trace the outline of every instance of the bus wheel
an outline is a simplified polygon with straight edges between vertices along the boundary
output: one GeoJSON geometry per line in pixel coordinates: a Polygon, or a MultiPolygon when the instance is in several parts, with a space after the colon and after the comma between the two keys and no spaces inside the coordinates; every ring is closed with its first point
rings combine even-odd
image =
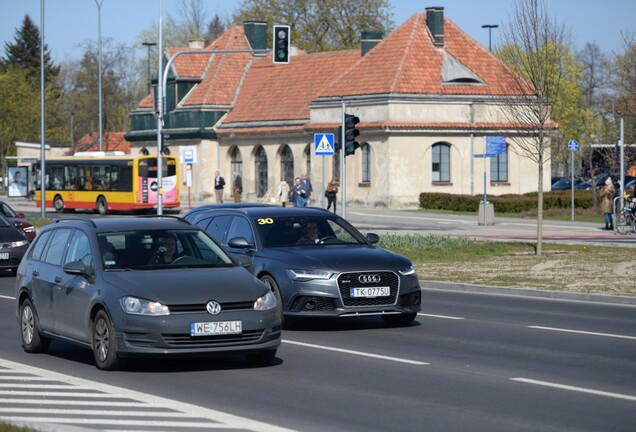
{"type": "Polygon", "coordinates": [[[62,212],[64,209],[64,202],[61,196],[57,195],[54,199],[53,205],[56,212],[62,212]]]}
{"type": "Polygon", "coordinates": [[[108,208],[106,199],[102,196],[100,196],[97,201],[96,203],[96,207],[97,211],[100,215],[106,215],[108,212],[108,208]]]}

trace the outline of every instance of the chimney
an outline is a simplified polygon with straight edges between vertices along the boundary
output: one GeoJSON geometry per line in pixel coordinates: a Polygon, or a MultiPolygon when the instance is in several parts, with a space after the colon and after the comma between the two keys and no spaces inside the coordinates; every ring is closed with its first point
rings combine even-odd
{"type": "MultiPolygon", "coordinates": [[[[247,39],[252,49],[267,49],[267,21],[262,21],[250,20],[243,22],[244,32],[247,39]]],[[[256,56],[265,56],[265,53],[253,54],[256,56]]]]}
{"type": "Polygon", "coordinates": [[[188,48],[191,49],[195,50],[204,49],[205,45],[205,41],[202,39],[190,39],[188,42],[188,48]]]}
{"type": "Polygon", "coordinates": [[[426,8],[426,13],[427,27],[433,38],[433,42],[434,46],[439,47],[444,47],[444,20],[443,13],[444,7],[437,7],[430,7],[426,8]]]}
{"type": "Polygon", "coordinates": [[[383,35],[382,31],[361,31],[361,55],[363,56],[376,45],[382,40],[383,35]]]}

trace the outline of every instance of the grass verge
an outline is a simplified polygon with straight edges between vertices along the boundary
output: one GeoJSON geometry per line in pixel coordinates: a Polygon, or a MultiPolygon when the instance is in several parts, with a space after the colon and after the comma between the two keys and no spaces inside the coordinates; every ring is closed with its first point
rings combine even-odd
{"type": "Polygon", "coordinates": [[[513,288],[532,288],[546,290],[636,296],[636,259],[633,249],[617,247],[543,243],[543,254],[536,256],[534,243],[520,242],[500,242],[428,235],[411,234],[405,235],[387,234],[381,236],[380,246],[408,257],[413,263],[421,280],[441,281],[513,288]]]}

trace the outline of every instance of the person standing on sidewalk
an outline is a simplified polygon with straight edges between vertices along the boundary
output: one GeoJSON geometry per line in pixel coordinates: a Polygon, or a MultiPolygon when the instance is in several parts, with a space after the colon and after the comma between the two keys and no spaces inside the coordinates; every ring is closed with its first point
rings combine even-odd
{"type": "Polygon", "coordinates": [[[223,177],[221,177],[219,169],[215,172],[214,189],[216,201],[217,203],[222,204],[223,202],[223,195],[225,183],[223,177]]]}
{"type": "Polygon", "coordinates": [[[232,174],[232,183],[234,202],[236,203],[240,203],[241,201],[241,196],[243,188],[242,187],[242,179],[240,175],[235,171],[233,171],[232,174]]]}
{"type": "Polygon", "coordinates": [[[608,177],[606,181],[605,180],[605,185],[601,188],[600,195],[602,199],[601,202],[601,210],[604,214],[605,222],[605,230],[613,230],[612,210],[613,200],[615,193],[615,189],[611,177],[608,177]]]}

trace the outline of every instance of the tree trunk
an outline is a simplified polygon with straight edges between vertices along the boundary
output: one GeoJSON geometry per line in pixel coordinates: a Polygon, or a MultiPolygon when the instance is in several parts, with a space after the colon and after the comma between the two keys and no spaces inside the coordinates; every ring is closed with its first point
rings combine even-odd
{"type": "Polygon", "coordinates": [[[544,168],[543,153],[539,151],[538,176],[538,198],[537,221],[537,236],[536,251],[536,255],[541,255],[542,253],[543,215],[543,182],[544,168]]]}

